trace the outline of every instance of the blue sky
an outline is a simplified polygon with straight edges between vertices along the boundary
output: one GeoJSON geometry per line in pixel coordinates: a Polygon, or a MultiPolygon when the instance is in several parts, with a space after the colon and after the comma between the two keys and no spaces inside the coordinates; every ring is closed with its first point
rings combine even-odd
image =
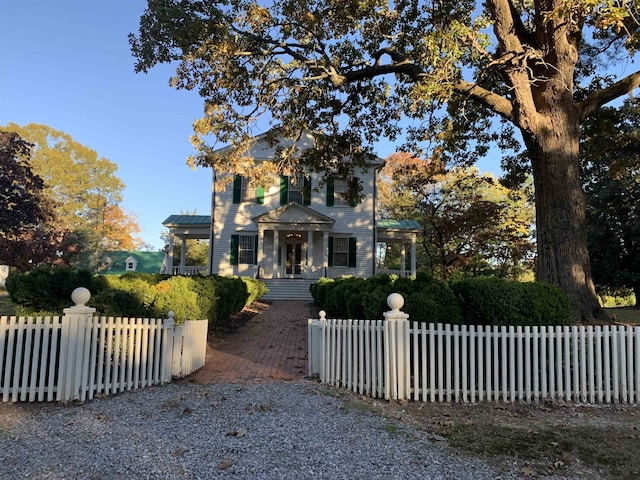
{"type": "MultiPolygon", "coordinates": [[[[145,0],[96,1],[86,0],[0,0],[2,60],[0,64],[0,125],[38,123],[66,132],[78,142],[91,148],[118,165],[118,176],[126,185],[121,206],[136,215],[144,241],[161,249],[162,221],[171,214],[187,211],[208,214],[210,210],[211,170],[207,168],[189,169],[185,160],[193,151],[189,141],[193,121],[202,115],[202,103],[196,92],[178,91],[167,86],[174,69],[168,66],[155,67],[149,74],[135,74],[127,37],[128,33],[137,31],[139,18],[146,6],[145,0]]],[[[499,172],[496,159],[483,162],[479,165],[480,170],[499,172]]],[[[378,155],[385,157],[395,150],[393,145],[376,146],[378,155]]]]}

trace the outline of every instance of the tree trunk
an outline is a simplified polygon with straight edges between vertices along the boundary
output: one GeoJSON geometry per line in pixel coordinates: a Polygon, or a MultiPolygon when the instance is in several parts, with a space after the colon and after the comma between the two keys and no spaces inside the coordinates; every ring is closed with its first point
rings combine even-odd
{"type": "Polygon", "coordinates": [[[586,200],[580,182],[579,146],[580,130],[577,116],[572,116],[569,111],[565,117],[560,109],[554,115],[546,116],[534,133],[523,131],[523,136],[531,157],[535,190],[537,250],[536,279],[558,286],[568,295],[571,307],[571,319],[573,323],[593,320],[600,317],[603,312],[598,302],[592,277],[586,238],[586,200]]]}

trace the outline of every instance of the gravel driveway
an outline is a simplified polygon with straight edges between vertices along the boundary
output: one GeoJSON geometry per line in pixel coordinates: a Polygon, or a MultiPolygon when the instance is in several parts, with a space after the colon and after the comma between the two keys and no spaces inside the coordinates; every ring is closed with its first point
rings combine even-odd
{"type": "Polygon", "coordinates": [[[347,407],[331,390],[309,381],[256,384],[218,384],[202,385],[181,381],[172,384],[134,391],[77,405],[29,404],[1,404],[0,412],[0,479],[67,479],[183,478],[196,479],[222,478],[259,479],[489,479],[518,477],[494,471],[485,463],[455,455],[443,444],[428,439],[423,432],[410,426],[377,416],[367,410],[347,407]]]}

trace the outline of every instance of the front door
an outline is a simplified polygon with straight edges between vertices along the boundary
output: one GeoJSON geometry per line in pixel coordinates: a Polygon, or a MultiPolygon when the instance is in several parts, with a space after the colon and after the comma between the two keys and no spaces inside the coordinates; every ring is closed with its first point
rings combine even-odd
{"type": "Polygon", "coordinates": [[[286,244],[285,271],[286,276],[300,276],[302,271],[302,244],[300,243],[289,242],[286,244]]]}

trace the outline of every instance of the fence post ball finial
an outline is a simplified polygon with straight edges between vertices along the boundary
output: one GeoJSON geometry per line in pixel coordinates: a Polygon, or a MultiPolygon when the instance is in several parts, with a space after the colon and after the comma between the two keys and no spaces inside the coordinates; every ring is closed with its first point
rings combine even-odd
{"type": "Polygon", "coordinates": [[[325,319],[326,315],[326,312],[323,310],[322,309],[319,313],[320,320],[321,319],[325,319]]]}
{"type": "Polygon", "coordinates": [[[391,311],[398,311],[403,307],[404,303],[404,299],[401,294],[395,293],[391,293],[387,298],[387,302],[388,306],[393,310],[391,311]]]}
{"type": "Polygon", "coordinates": [[[172,319],[174,319],[175,315],[175,312],[173,311],[169,311],[168,313],[168,317],[172,319]]]}
{"type": "Polygon", "coordinates": [[[91,296],[90,292],[87,288],[83,287],[79,287],[74,289],[71,295],[71,298],[75,305],[81,307],[86,305],[89,300],[91,296]]]}

